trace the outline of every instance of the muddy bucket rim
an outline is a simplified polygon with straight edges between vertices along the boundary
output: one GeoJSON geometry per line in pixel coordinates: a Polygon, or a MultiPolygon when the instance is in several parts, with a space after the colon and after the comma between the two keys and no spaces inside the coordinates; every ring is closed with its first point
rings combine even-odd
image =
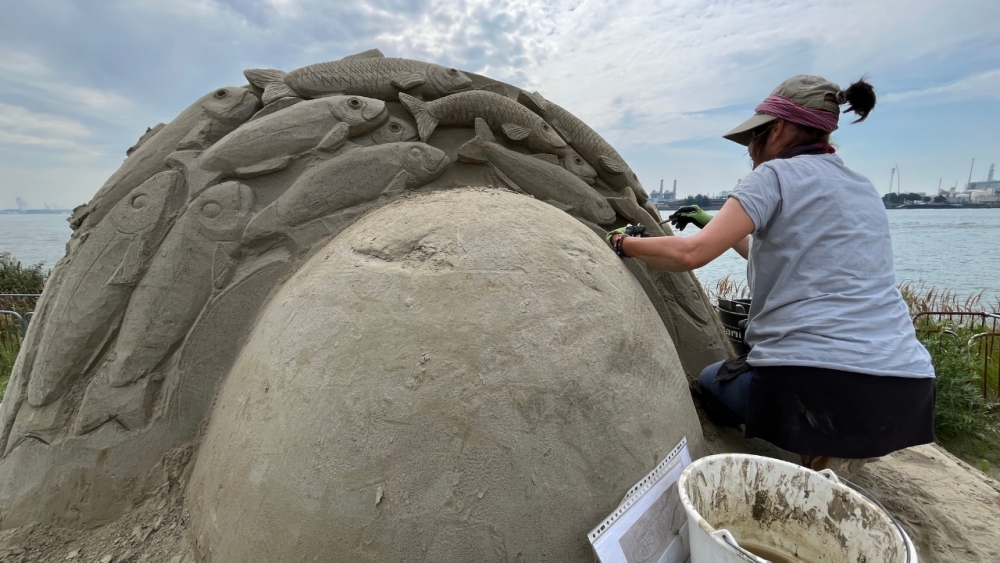
{"type": "MultiPolygon", "coordinates": [[[[902,544],[905,555],[904,563],[917,563],[918,560],[914,544],[896,518],[879,502],[862,488],[838,477],[832,470],[815,471],[784,460],[751,454],[724,453],[706,456],[693,461],[682,473],[678,480],[678,491],[682,505],[689,516],[697,516],[697,526],[710,537],[723,541],[748,563],[757,563],[764,560],[740,547],[734,536],[725,528],[717,529],[705,519],[700,510],[696,508],[688,493],[688,482],[696,471],[702,471],[704,467],[714,462],[723,462],[727,460],[731,463],[746,460],[758,463],[771,463],[777,468],[814,474],[824,478],[829,486],[842,492],[846,492],[853,501],[865,504],[875,513],[881,514],[888,522],[894,538],[902,544]]],[[[692,529],[689,533],[698,533],[692,529]]]]}

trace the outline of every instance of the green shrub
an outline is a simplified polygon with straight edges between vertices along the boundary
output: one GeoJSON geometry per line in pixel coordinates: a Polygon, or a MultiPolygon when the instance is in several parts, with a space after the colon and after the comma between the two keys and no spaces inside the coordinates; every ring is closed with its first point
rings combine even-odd
{"type": "Polygon", "coordinates": [[[10,253],[0,251],[0,293],[41,294],[48,273],[43,269],[42,263],[29,266],[24,266],[13,258],[10,253]]]}
{"type": "Polygon", "coordinates": [[[1000,436],[1000,405],[984,397],[982,388],[981,367],[977,359],[968,352],[967,344],[971,331],[963,330],[955,336],[942,332],[928,334],[920,338],[931,354],[937,380],[937,400],[935,420],[936,433],[945,439],[961,436],[973,436],[983,439],[993,436],[1000,436]]]}

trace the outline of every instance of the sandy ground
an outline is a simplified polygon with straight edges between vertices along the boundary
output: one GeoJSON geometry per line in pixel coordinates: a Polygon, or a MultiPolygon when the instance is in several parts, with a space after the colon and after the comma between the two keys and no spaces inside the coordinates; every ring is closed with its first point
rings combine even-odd
{"type": "Polygon", "coordinates": [[[163,471],[164,483],[147,498],[116,521],[98,528],[86,530],[68,529],[36,524],[0,532],[0,563],[49,563],[70,561],[76,563],[192,563],[196,561],[186,529],[189,518],[183,494],[190,473],[191,447],[170,451],[156,470],[163,471]]]}
{"type": "MultiPolygon", "coordinates": [[[[925,445],[898,452],[865,466],[851,479],[879,499],[900,521],[918,548],[921,563],[973,563],[1000,562],[1000,482],[990,478],[934,445],[925,445]]],[[[42,525],[33,525],[0,532],[0,561],[7,563],[37,562],[126,563],[192,563],[196,561],[186,529],[188,516],[183,496],[189,470],[189,456],[175,456],[175,461],[164,463],[166,482],[158,491],[113,523],[92,530],[71,530],[42,525]]],[[[743,452],[795,460],[794,456],[758,440],[746,441],[738,430],[717,427],[701,415],[709,453],[743,452]]]]}

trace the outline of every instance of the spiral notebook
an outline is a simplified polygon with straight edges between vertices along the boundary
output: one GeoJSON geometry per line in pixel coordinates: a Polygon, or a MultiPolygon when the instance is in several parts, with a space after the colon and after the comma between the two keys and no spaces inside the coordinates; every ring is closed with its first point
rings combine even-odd
{"type": "Polygon", "coordinates": [[[677,482],[681,473],[692,462],[685,437],[648,475],[631,487],[618,508],[587,535],[600,563],[684,563],[689,560],[689,549],[687,541],[687,517],[680,500],[677,482]]]}

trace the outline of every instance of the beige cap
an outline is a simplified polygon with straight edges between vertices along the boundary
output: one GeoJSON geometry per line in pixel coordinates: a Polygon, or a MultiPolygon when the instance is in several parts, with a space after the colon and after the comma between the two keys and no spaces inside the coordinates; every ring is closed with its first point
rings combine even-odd
{"type": "MultiPolygon", "coordinates": [[[[841,91],[839,86],[818,76],[804,75],[797,75],[781,83],[770,95],[784,96],[797,104],[807,108],[824,110],[839,115],[840,109],[838,102],[838,95],[841,91]]],[[[761,112],[756,114],[723,136],[725,138],[745,146],[749,145],[753,130],[778,118],[761,112]]]]}

